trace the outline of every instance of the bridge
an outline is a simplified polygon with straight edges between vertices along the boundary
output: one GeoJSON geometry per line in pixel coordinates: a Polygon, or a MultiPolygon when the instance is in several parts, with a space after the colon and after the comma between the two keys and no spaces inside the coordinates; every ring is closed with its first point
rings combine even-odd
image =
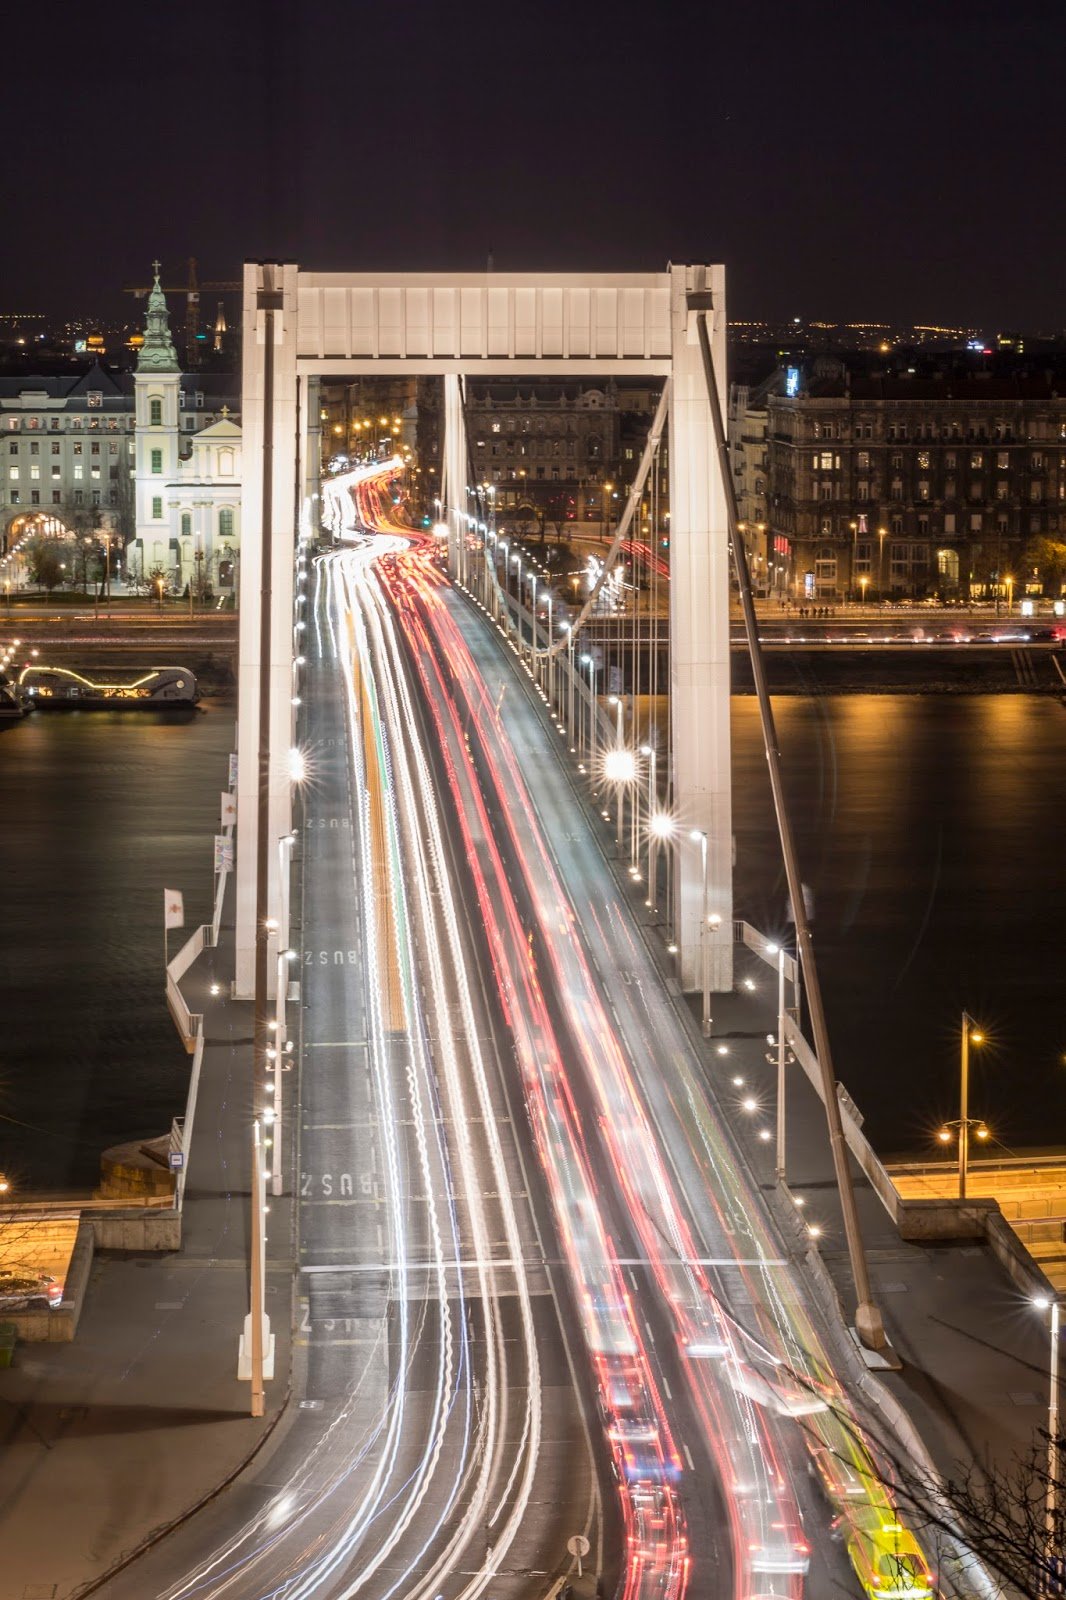
{"type": "MultiPolygon", "coordinates": [[[[867,1272],[846,1144],[876,1188],[883,1177],[834,1078],[795,862],[789,861],[799,958],[733,918],[729,758],[729,563],[739,550],[716,399],[723,380],[724,274],[717,266],[676,266],[661,274],[554,277],[313,274],[259,262],[245,267],[244,478],[244,595],[241,615],[235,996],[253,1001],[251,1301],[240,1354],[254,1415],[262,1409],[271,1340],[263,1303],[264,1196],[292,1190],[298,1207],[299,1414],[279,1441],[264,1490],[171,1553],[167,1592],[227,1594],[463,1596],[781,1597],[996,1592],[949,1516],[929,1497],[924,1444],[900,1412],[870,1404],[869,1371],[893,1366],[867,1272]],[[669,690],[628,707],[597,678],[595,590],[561,619],[536,568],[520,567],[467,472],[462,383],[471,373],[533,375],[555,368],[655,375],[663,397],[604,568],[633,540],[633,506],[670,430],[669,690]],[[390,487],[401,465],[375,461],[320,482],[316,386],[326,377],[404,370],[442,377],[446,416],[443,531],[423,534],[397,518],[390,487]],[[820,1231],[786,1180],[785,1079],[798,1063],[821,1103],[850,1275],[840,1305],[814,1248],[820,1231]],[[776,996],[770,1041],[777,1121],[739,1074],[733,1099],[777,1157],[770,1174],[727,1116],[713,1080],[734,1051],[738,951],[776,996]],[[800,983],[810,1000],[813,1042],[800,1030],[800,983]],[[297,1041],[301,1072],[285,1076],[290,1037],[297,1041]]],[[[750,646],[755,620],[742,557],[737,564],[750,646]]]]}

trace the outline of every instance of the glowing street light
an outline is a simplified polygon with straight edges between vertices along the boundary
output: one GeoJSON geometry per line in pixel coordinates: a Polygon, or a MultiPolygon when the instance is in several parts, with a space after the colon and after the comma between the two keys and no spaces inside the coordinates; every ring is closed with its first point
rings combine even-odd
{"type": "Polygon", "coordinates": [[[1032,1300],[1033,1307],[1042,1312],[1050,1309],[1049,1399],[1047,1432],[1048,1438],[1048,1457],[1045,1514],[1045,1554],[1048,1578],[1052,1574],[1058,1553],[1056,1532],[1057,1512],[1057,1481],[1059,1466],[1059,1365],[1060,1301],[1057,1296],[1037,1295],[1032,1300]]]}
{"type": "Polygon", "coordinates": [[[983,1141],[990,1137],[989,1131],[982,1119],[974,1119],[969,1116],[969,1049],[971,1044],[980,1046],[986,1038],[967,1012],[962,1012],[960,1063],[960,1114],[957,1122],[949,1122],[939,1131],[938,1138],[943,1143],[950,1143],[952,1127],[958,1126],[958,1197],[960,1201],[966,1200],[969,1156],[970,1127],[974,1127],[976,1137],[983,1141]]]}
{"type": "Polygon", "coordinates": [[[711,1033],[710,986],[708,932],[710,920],[708,914],[708,836],[706,830],[690,830],[690,841],[700,844],[702,882],[700,942],[701,946],[702,1022],[703,1037],[709,1037],[711,1033]]]}

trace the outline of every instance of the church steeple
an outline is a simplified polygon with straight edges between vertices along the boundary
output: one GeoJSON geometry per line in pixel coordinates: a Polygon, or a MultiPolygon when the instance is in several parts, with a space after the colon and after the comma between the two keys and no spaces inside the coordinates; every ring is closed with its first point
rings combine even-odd
{"type": "Polygon", "coordinates": [[[157,259],[153,262],[154,282],[148,298],[144,343],[138,359],[137,371],[155,373],[178,373],[180,369],[174,345],[171,337],[165,297],[160,285],[160,263],[157,259]]]}

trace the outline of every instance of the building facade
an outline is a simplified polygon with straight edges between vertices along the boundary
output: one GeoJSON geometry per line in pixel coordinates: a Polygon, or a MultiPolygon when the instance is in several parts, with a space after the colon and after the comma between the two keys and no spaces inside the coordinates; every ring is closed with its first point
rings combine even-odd
{"type": "Polygon", "coordinates": [[[185,428],[185,389],[170,331],[165,298],[159,284],[158,267],[148,301],[144,343],[139,353],[135,378],[134,488],[135,534],[126,551],[127,570],[142,581],[161,576],[174,588],[225,594],[235,590],[239,564],[241,501],[241,431],[225,403],[198,428],[185,428]]]}
{"type": "Polygon", "coordinates": [[[149,304],[147,330],[136,373],[113,372],[96,363],[84,374],[0,377],[0,449],[3,453],[0,487],[0,554],[6,555],[37,536],[68,540],[90,528],[109,541],[116,572],[123,564],[130,578],[145,579],[154,568],[162,571],[171,587],[198,580],[224,593],[233,587],[239,556],[240,494],[240,429],[230,412],[237,384],[221,375],[186,375],[179,371],[158,277],[149,304]]]}
{"type": "Polygon", "coordinates": [[[768,529],[771,550],[786,554],[788,595],[794,600],[863,601],[866,597],[981,599],[1047,590],[1049,573],[1041,571],[1041,541],[1059,542],[1066,536],[1066,381],[1059,388],[1052,376],[876,376],[841,372],[802,380],[789,395],[782,380],[766,397],[768,529]]]}

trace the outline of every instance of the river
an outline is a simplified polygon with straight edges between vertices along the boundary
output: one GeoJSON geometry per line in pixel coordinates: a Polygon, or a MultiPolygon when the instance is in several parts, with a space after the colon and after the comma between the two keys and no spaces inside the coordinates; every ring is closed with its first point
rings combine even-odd
{"type": "MultiPolygon", "coordinates": [[[[1007,1147],[1058,1142],[1066,1119],[1066,1035],[1060,991],[1061,943],[1057,923],[1066,711],[1055,699],[1019,696],[856,696],[778,699],[776,708],[804,875],[814,893],[815,930],[838,1073],[866,1117],[866,1129],[880,1153],[932,1153],[934,1127],[957,1112],[959,1017],[966,1007],[990,1037],[973,1059],[973,1106],[1007,1147]]],[[[100,1152],[112,1142],[161,1134],[183,1106],[189,1065],[163,1001],[163,888],[184,891],[187,932],[210,916],[211,850],[234,734],[232,705],[213,704],[186,722],[118,714],[36,715],[0,736],[0,804],[4,818],[3,1041],[0,1051],[0,1165],[21,1189],[93,1185],[100,1152]]],[[[733,700],[738,912],[768,932],[782,931],[785,899],[754,699],[733,700]]]]}

